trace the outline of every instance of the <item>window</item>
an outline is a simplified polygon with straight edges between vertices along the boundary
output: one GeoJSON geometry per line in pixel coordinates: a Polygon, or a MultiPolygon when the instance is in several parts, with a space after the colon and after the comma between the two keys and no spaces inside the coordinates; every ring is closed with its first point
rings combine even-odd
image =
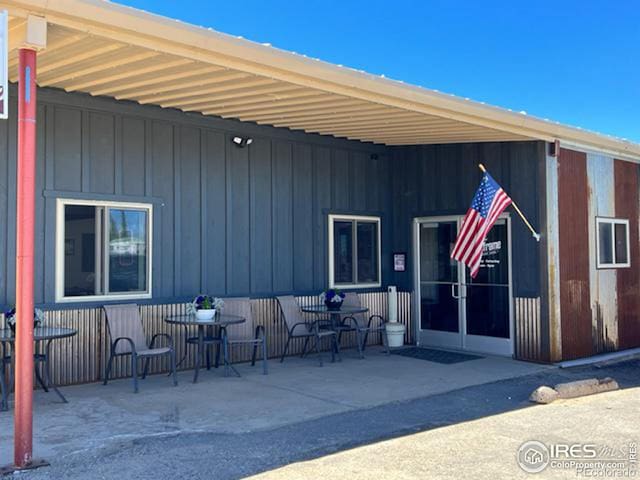
{"type": "Polygon", "coordinates": [[[380,217],[329,215],[329,281],[330,287],[352,287],[356,288],[377,287],[381,285],[380,255],[380,217]]]}
{"type": "Polygon", "coordinates": [[[629,234],[629,221],[622,219],[596,218],[597,236],[597,268],[617,268],[630,267],[629,234]]]}
{"type": "Polygon", "coordinates": [[[57,207],[56,284],[56,301],[88,301],[133,298],[149,298],[151,294],[151,242],[152,206],[147,204],[82,201],[59,199],[57,207]]]}

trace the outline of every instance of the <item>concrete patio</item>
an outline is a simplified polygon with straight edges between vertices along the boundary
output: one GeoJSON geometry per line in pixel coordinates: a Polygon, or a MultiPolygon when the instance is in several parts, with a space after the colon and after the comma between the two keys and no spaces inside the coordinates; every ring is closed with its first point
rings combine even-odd
{"type": "MultiPolygon", "coordinates": [[[[108,448],[124,440],[169,434],[198,432],[242,433],[275,428],[320,417],[433,395],[474,385],[535,373],[550,367],[491,356],[454,364],[442,364],[394,355],[389,357],[374,348],[364,360],[357,359],[354,351],[344,351],[342,362],[319,367],[315,358],[288,357],[283,364],[271,360],[269,376],[263,376],[259,365],[253,368],[248,364],[237,365],[241,378],[223,377],[223,369],[202,372],[198,384],[191,383],[192,370],[179,373],[179,386],[174,388],[166,375],[155,375],[142,382],[140,394],[133,395],[130,379],[111,381],[107,387],[97,384],[82,385],[62,388],[70,403],[61,405],[54,393],[35,392],[34,442],[36,455],[54,463],[63,456],[76,454],[88,450],[108,448]]],[[[0,465],[9,464],[12,458],[13,411],[0,412],[0,465]]]]}

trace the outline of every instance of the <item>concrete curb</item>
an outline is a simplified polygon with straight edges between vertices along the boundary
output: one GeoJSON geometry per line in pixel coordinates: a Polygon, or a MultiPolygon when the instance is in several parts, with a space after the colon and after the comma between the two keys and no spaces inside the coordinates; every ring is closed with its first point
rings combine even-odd
{"type": "Polygon", "coordinates": [[[537,387],[528,399],[532,402],[543,404],[547,404],[559,399],[570,399],[619,389],[618,383],[610,377],[600,379],[594,378],[558,384],[553,388],[546,386],[537,387]]]}
{"type": "Polygon", "coordinates": [[[560,362],[553,364],[562,368],[569,368],[590,365],[608,365],[629,360],[636,358],[640,358],[640,348],[629,349],[621,351],[595,355],[590,357],[560,362]]]}

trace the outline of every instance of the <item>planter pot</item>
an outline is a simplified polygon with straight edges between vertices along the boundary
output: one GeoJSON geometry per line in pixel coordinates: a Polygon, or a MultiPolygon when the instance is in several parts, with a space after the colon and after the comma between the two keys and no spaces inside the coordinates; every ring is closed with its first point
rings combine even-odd
{"type": "Polygon", "coordinates": [[[339,311],[341,308],[343,301],[338,302],[334,302],[326,300],[325,299],[325,304],[328,310],[333,311],[339,311]]]}
{"type": "Polygon", "coordinates": [[[201,310],[197,310],[195,315],[198,320],[206,321],[207,320],[211,320],[214,318],[216,311],[215,309],[199,309],[201,310]]]}
{"type": "Polygon", "coordinates": [[[404,324],[392,322],[390,322],[385,325],[385,330],[387,337],[388,346],[392,348],[397,347],[402,347],[404,343],[404,336],[406,328],[404,324]]]}

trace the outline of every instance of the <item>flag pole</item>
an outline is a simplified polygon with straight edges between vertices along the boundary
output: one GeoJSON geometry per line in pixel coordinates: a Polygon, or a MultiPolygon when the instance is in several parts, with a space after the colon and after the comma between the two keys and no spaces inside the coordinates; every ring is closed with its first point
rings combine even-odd
{"type": "MultiPolygon", "coordinates": [[[[531,231],[534,238],[539,242],[540,238],[540,234],[535,231],[535,230],[527,219],[512,198],[511,204],[519,215],[525,224],[531,231]]],[[[481,163],[477,165],[483,173],[486,173],[487,171],[484,165],[481,163]]]]}

